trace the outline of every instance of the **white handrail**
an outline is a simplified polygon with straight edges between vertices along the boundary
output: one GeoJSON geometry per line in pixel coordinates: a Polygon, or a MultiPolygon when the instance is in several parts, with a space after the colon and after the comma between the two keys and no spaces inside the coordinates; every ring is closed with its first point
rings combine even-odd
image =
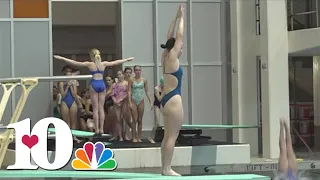
{"type": "Polygon", "coordinates": [[[81,75],[79,76],[56,76],[38,77],[24,77],[10,78],[6,78],[0,79],[0,83],[12,83],[21,82],[22,79],[26,79],[31,78],[37,79],[40,82],[60,81],[65,80],[84,80],[91,79],[92,77],[92,75],[81,75]]]}

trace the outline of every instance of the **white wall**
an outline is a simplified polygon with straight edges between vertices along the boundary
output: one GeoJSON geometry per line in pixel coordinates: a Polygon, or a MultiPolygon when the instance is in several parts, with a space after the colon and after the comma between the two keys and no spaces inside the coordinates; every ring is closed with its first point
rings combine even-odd
{"type": "MultiPolygon", "coordinates": [[[[261,87],[261,104],[263,155],[267,158],[276,158],[278,155],[278,145],[279,123],[278,119],[282,116],[289,116],[288,57],[288,38],[287,23],[286,4],[285,0],[269,1],[261,1],[260,6],[260,23],[261,35],[256,35],[256,29],[255,0],[247,0],[245,1],[231,1],[231,21],[232,55],[232,65],[233,71],[232,80],[233,114],[233,124],[252,125],[257,125],[260,118],[259,111],[257,78],[258,78],[257,70],[261,70],[261,77],[260,81],[261,87]],[[261,61],[265,68],[257,67],[257,56],[261,56],[261,61]]],[[[251,154],[258,154],[258,133],[257,129],[240,129],[234,131],[233,137],[236,141],[250,143],[251,147],[251,154]]]]}
{"type": "MultiPolygon", "coordinates": [[[[233,107],[232,105],[233,113],[233,124],[248,125],[256,125],[258,116],[257,111],[257,79],[256,57],[259,53],[260,49],[260,42],[259,36],[256,35],[255,24],[255,0],[246,0],[242,1],[231,1],[231,40],[232,46],[231,50],[232,68],[237,72],[232,74],[232,87],[233,107]]],[[[233,130],[233,135],[234,141],[249,143],[251,147],[251,154],[258,154],[258,129],[239,129],[237,130],[233,130]]]]}
{"type": "Polygon", "coordinates": [[[52,9],[53,25],[69,25],[67,26],[76,25],[115,25],[117,17],[117,2],[60,2],[52,2],[52,9]]]}
{"type": "Polygon", "coordinates": [[[311,56],[315,55],[315,56],[320,54],[319,38],[317,37],[320,37],[320,28],[315,28],[311,29],[305,29],[296,31],[292,31],[288,32],[289,52],[296,55],[303,56],[311,56]]]}

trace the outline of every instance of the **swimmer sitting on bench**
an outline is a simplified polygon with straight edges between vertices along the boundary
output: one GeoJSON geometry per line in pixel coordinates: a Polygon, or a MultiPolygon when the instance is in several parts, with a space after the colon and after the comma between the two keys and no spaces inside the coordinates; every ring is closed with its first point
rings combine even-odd
{"type": "MultiPolygon", "coordinates": [[[[278,173],[276,173],[274,180],[302,180],[301,175],[303,174],[298,170],[296,156],[293,149],[292,144],[290,130],[289,118],[285,118],[283,117],[281,118],[280,119],[280,127],[279,144],[280,152],[278,173]]],[[[309,178],[302,178],[306,180],[309,178]]]]}

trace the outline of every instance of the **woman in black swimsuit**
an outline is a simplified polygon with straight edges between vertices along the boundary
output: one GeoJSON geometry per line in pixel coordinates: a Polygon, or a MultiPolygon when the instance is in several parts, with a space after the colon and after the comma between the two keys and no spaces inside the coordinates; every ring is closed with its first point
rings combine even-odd
{"type": "Polygon", "coordinates": [[[109,113],[110,109],[111,106],[112,108],[114,104],[113,103],[112,97],[113,89],[112,85],[114,81],[111,77],[107,77],[105,78],[107,87],[106,88],[106,98],[104,106],[105,112],[107,114],[109,113]]]}
{"type": "Polygon", "coordinates": [[[163,77],[161,77],[159,85],[155,87],[154,96],[154,101],[153,105],[154,113],[154,125],[151,133],[151,137],[148,138],[148,139],[151,143],[155,143],[155,141],[153,139],[155,135],[155,132],[158,126],[159,126],[160,114],[161,101],[163,93],[162,94],[163,90],[164,81],[163,77]]]}
{"type": "Polygon", "coordinates": [[[112,99],[113,91],[113,86],[114,80],[113,78],[108,76],[108,77],[105,78],[106,83],[105,83],[107,87],[106,88],[106,97],[104,106],[105,114],[106,114],[105,119],[105,127],[104,125],[105,132],[106,132],[112,135],[114,134],[114,129],[115,129],[113,125],[114,124],[113,121],[115,118],[114,104],[112,99]]]}

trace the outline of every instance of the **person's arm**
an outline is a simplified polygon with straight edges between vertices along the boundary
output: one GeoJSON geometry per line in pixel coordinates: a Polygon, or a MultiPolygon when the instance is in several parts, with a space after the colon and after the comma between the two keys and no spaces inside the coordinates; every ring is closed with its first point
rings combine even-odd
{"type": "Polygon", "coordinates": [[[59,117],[61,117],[61,112],[59,104],[57,107],[58,114],[59,112],[59,117]]]}
{"type": "Polygon", "coordinates": [[[131,57],[129,58],[119,60],[109,61],[111,62],[107,61],[103,61],[102,64],[104,67],[116,66],[132,60],[135,58],[131,57]]]}
{"type": "Polygon", "coordinates": [[[65,90],[64,89],[64,82],[60,82],[59,84],[59,88],[61,96],[61,98],[65,97],[69,88],[71,87],[67,84],[65,90]]]}
{"type": "Polygon", "coordinates": [[[93,112],[90,111],[90,107],[91,103],[89,103],[89,99],[87,99],[85,104],[85,108],[86,114],[91,115],[93,115],[93,112]]]}
{"type": "Polygon", "coordinates": [[[81,97],[77,95],[75,99],[76,102],[78,107],[81,109],[82,109],[81,97]]]}
{"type": "Polygon", "coordinates": [[[144,87],[146,95],[150,104],[151,107],[152,105],[152,101],[149,91],[148,87],[148,83],[147,80],[144,80],[144,87]]]}
{"type": "Polygon", "coordinates": [[[179,16],[179,20],[178,29],[176,35],[175,45],[174,46],[170,52],[172,52],[176,55],[178,55],[180,53],[183,43],[182,44],[183,40],[184,26],[184,9],[181,5],[179,8],[180,8],[179,11],[180,11],[179,16]]]}
{"type": "Polygon", "coordinates": [[[78,97],[77,92],[77,86],[75,82],[72,82],[72,85],[70,89],[71,89],[72,96],[76,99],[77,99],[77,95],[78,97]]]}
{"type": "Polygon", "coordinates": [[[88,66],[90,62],[86,61],[84,62],[80,62],[70,59],[60,56],[56,55],[54,55],[54,59],[55,58],[59,60],[61,60],[72,66],[81,67],[88,67],[88,66]]]}
{"type": "Polygon", "coordinates": [[[57,103],[60,107],[62,99],[61,94],[60,92],[57,96],[57,103]]]}
{"type": "MultiPolygon", "coordinates": [[[[127,98],[128,97],[128,93],[120,99],[119,102],[121,102],[127,98]]],[[[126,85],[128,90],[128,83],[126,85]]]]}
{"type": "Polygon", "coordinates": [[[132,105],[132,81],[130,78],[128,81],[128,95],[129,105],[132,105]]]}
{"type": "Polygon", "coordinates": [[[155,95],[159,102],[160,100],[161,102],[162,97],[159,92],[159,91],[158,87],[155,87],[155,95]]]}
{"type": "Polygon", "coordinates": [[[59,113],[59,114],[61,118],[61,106],[62,98],[60,92],[57,96],[57,109],[59,113]]]}
{"type": "Polygon", "coordinates": [[[174,33],[176,25],[176,23],[179,17],[178,14],[179,16],[179,11],[178,11],[175,18],[171,23],[168,30],[167,35],[167,39],[173,38],[174,37],[174,33]]]}
{"type": "Polygon", "coordinates": [[[111,96],[114,103],[117,104],[117,101],[115,95],[116,97],[116,93],[115,90],[116,92],[115,84],[115,82],[112,86],[113,92],[112,91],[112,96],[111,96]]]}
{"type": "Polygon", "coordinates": [[[120,102],[121,102],[127,98],[128,96],[128,94],[126,94],[126,95],[122,97],[119,101],[120,102]]]}
{"type": "Polygon", "coordinates": [[[106,92],[106,98],[108,98],[112,96],[113,94],[113,84],[110,88],[111,89],[107,89],[109,90],[106,92]]]}

